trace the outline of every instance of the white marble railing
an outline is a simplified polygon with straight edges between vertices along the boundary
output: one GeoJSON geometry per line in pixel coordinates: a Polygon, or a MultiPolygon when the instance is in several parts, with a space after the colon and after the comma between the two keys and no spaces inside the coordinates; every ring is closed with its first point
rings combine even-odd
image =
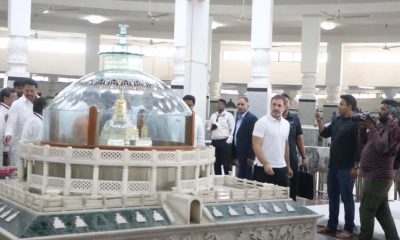
{"type": "Polygon", "coordinates": [[[215,158],[213,147],[199,148],[192,150],[184,151],[180,150],[172,151],[158,151],[154,150],[146,151],[131,151],[127,149],[121,150],[83,149],[68,147],[64,148],[60,147],[54,147],[47,145],[35,145],[31,143],[20,143],[21,149],[21,158],[26,162],[27,168],[27,185],[32,188],[40,190],[44,194],[48,190],[58,190],[67,196],[72,194],[97,195],[124,195],[130,193],[155,193],[157,186],[158,168],[172,167],[176,169],[176,188],[186,192],[195,192],[200,190],[209,189],[212,185],[212,169],[215,158]],[[129,181],[130,172],[145,167],[150,171],[150,181],[129,181]],[[100,171],[107,171],[107,167],[116,167],[122,170],[121,178],[111,181],[100,177],[100,171]],[[86,172],[78,178],[73,178],[73,173],[80,165],[91,166],[92,169],[86,172]],[[183,170],[187,167],[194,167],[195,170],[190,177],[186,176],[182,181],[182,174],[188,174],[183,170]],[[43,167],[41,171],[37,171],[34,162],[41,162],[43,167]],[[58,173],[57,177],[48,175],[53,170],[58,173]],[[199,177],[202,168],[205,175],[204,179],[199,177]],[[59,173],[64,170],[64,174],[59,173]]]}
{"type": "Polygon", "coordinates": [[[224,175],[226,176],[215,176],[214,181],[214,185],[223,185],[237,188],[236,189],[222,188],[218,188],[212,191],[208,190],[201,191],[197,194],[205,202],[220,202],[229,201],[258,200],[281,199],[285,199],[289,198],[289,188],[266,183],[262,183],[245,179],[241,179],[234,177],[224,175]]]}
{"type": "Polygon", "coordinates": [[[59,211],[70,210],[97,209],[115,207],[134,207],[146,205],[156,205],[160,204],[160,200],[158,194],[128,194],[121,197],[111,196],[79,196],[43,195],[36,194],[17,188],[10,184],[4,182],[0,184],[0,194],[1,196],[17,202],[29,208],[39,211],[59,211]]]}
{"type": "Polygon", "coordinates": [[[124,165],[128,162],[133,162],[141,166],[156,166],[159,164],[165,164],[169,162],[176,164],[176,162],[189,162],[185,165],[196,165],[209,162],[214,160],[214,147],[198,148],[193,150],[161,151],[152,150],[148,151],[131,151],[126,149],[122,150],[104,150],[96,148],[92,149],[84,149],[68,147],[54,147],[47,145],[35,145],[31,143],[20,143],[21,149],[21,157],[35,160],[53,162],[66,162],[64,161],[86,164],[90,162],[97,164],[109,164],[111,160],[114,165],[124,165]]]}

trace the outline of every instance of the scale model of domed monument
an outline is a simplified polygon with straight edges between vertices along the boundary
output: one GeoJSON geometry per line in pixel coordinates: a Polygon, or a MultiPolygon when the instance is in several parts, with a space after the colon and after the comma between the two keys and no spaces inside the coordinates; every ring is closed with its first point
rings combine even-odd
{"type": "Polygon", "coordinates": [[[22,160],[18,170],[18,179],[0,181],[0,233],[10,238],[71,239],[83,238],[92,239],[253,239],[308,239],[315,239],[317,214],[288,199],[288,188],[227,176],[214,176],[214,147],[193,147],[194,115],[181,99],[167,86],[156,78],[141,71],[142,65],[142,55],[129,52],[127,41],[127,25],[120,25],[119,43],[115,45],[113,51],[101,53],[102,66],[101,70],[83,77],[60,92],[45,110],[43,138],[40,143],[20,142],[22,160]]]}

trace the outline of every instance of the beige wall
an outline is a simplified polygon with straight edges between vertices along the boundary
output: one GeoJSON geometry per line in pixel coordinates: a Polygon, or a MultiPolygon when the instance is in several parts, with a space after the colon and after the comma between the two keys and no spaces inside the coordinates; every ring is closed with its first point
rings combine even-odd
{"type": "MultiPolygon", "coordinates": [[[[345,47],[343,57],[343,85],[390,86],[400,86],[400,63],[368,63],[354,63],[350,62],[350,56],[352,52],[364,50],[375,52],[384,51],[378,48],[345,47]]],[[[43,73],[69,75],[84,75],[85,57],[84,53],[68,54],[37,52],[29,52],[29,71],[35,73],[43,73]]],[[[235,61],[222,59],[224,50],[237,50],[250,51],[249,45],[241,45],[223,44],[221,48],[220,79],[224,83],[247,83],[251,77],[251,61],[235,61]]],[[[291,84],[300,85],[301,81],[300,62],[272,62],[271,69],[271,84],[291,84]]],[[[144,71],[157,77],[164,80],[170,80],[174,79],[173,73],[174,69],[173,58],[144,57],[144,71]]],[[[8,69],[7,64],[7,49],[0,49],[0,71],[5,71],[8,69]]],[[[317,84],[325,85],[325,63],[320,63],[317,78],[317,84]]],[[[283,46],[285,47],[274,48],[273,51],[289,51],[300,52],[300,46],[283,46]]],[[[396,51],[400,53],[400,49],[391,49],[391,53],[396,51]]],[[[326,51],[326,47],[321,47],[321,52],[326,51]]]]}

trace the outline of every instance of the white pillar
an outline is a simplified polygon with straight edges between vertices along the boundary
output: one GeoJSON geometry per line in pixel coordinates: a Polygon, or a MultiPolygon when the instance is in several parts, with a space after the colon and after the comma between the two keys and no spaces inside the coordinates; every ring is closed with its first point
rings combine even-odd
{"type": "Polygon", "coordinates": [[[175,13],[174,32],[174,44],[175,48],[174,55],[174,73],[175,79],[171,83],[171,87],[179,96],[183,97],[184,81],[185,65],[184,60],[185,62],[185,54],[186,32],[187,5],[187,0],[175,0],[175,10],[174,15],[175,13]]]}
{"type": "Polygon", "coordinates": [[[23,181],[24,175],[24,160],[25,159],[21,158],[19,160],[18,158],[17,167],[17,176],[19,181],[23,181]]]}
{"type": "Polygon", "coordinates": [[[128,165],[124,165],[123,167],[122,180],[122,195],[127,195],[128,191],[128,183],[129,169],[128,165]]]}
{"type": "Polygon", "coordinates": [[[211,50],[211,60],[210,64],[211,70],[210,79],[209,83],[210,101],[217,100],[220,98],[220,90],[221,84],[219,76],[220,70],[220,60],[221,42],[219,41],[212,41],[211,50]]]}
{"type": "Polygon", "coordinates": [[[251,80],[247,87],[247,94],[251,106],[258,106],[250,109],[259,118],[267,113],[269,106],[269,98],[271,94],[270,73],[271,58],[270,53],[272,38],[272,28],[273,6],[273,0],[252,0],[252,16],[251,37],[252,59],[252,67],[251,80]]]}
{"type": "Polygon", "coordinates": [[[95,196],[97,195],[99,186],[99,166],[97,165],[93,165],[93,171],[92,188],[92,195],[95,196]]]}
{"type": "Polygon", "coordinates": [[[327,46],[327,50],[328,60],[326,64],[326,92],[327,96],[325,104],[323,106],[323,119],[325,123],[330,122],[332,113],[338,111],[337,107],[339,103],[339,96],[342,83],[342,51],[343,53],[342,43],[338,42],[328,42],[327,46]]]}
{"type": "Polygon", "coordinates": [[[314,115],[316,107],[315,87],[316,85],[316,75],[318,71],[318,57],[320,45],[320,16],[312,15],[303,15],[302,32],[302,55],[301,70],[303,75],[302,78],[302,95],[299,100],[299,115],[302,125],[314,125],[315,120],[314,115]]]}
{"type": "Polygon", "coordinates": [[[296,89],[285,89],[284,92],[289,95],[290,99],[291,99],[290,104],[291,109],[298,109],[298,103],[296,99],[297,93],[298,95],[298,90],[296,89]]]}
{"type": "Polygon", "coordinates": [[[181,179],[182,171],[181,173],[182,167],[183,166],[177,166],[176,175],[176,188],[179,193],[181,189],[181,179]]]}
{"type": "Polygon", "coordinates": [[[398,88],[388,87],[383,87],[381,88],[386,96],[386,99],[394,99],[394,98],[398,92],[398,88]]]}
{"type": "Polygon", "coordinates": [[[28,187],[31,181],[32,167],[32,160],[28,160],[27,163],[27,185],[28,187]]]}
{"type": "Polygon", "coordinates": [[[195,111],[203,120],[206,119],[206,111],[208,87],[208,72],[209,50],[209,8],[210,0],[193,0],[187,2],[186,50],[185,67],[185,72],[184,93],[194,95],[196,99],[195,111]]]}
{"type": "Polygon", "coordinates": [[[54,97],[59,91],[58,87],[57,89],[58,76],[56,75],[48,75],[49,82],[48,83],[48,90],[47,94],[43,94],[46,96],[52,96],[54,97]]]}
{"type": "Polygon", "coordinates": [[[41,193],[44,194],[46,193],[46,189],[48,181],[48,162],[44,161],[43,164],[43,175],[42,184],[41,193]]]}
{"type": "Polygon", "coordinates": [[[197,165],[195,167],[195,192],[198,192],[199,190],[199,179],[200,171],[200,167],[201,166],[197,165]]]}
{"type": "Polygon", "coordinates": [[[100,34],[88,33],[86,35],[86,51],[85,58],[86,56],[85,65],[85,73],[87,74],[98,71],[99,69],[99,55],[98,55],[100,48],[100,34]]]}
{"type": "Polygon", "coordinates": [[[152,193],[155,193],[157,190],[157,168],[158,167],[154,166],[152,168],[152,175],[151,179],[152,183],[152,193]]]}
{"type": "Polygon", "coordinates": [[[64,196],[68,196],[70,193],[71,177],[71,165],[70,163],[66,163],[65,166],[65,177],[64,190],[63,194],[64,196]]]}
{"type": "Polygon", "coordinates": [[[31,21],[31,0],[21,0],[17,1],[13,0],[8,0],[8,28],[9,32],[8,55],[8,61],[9,69],[7,73],[7,81],[4,81],[4,87],[13,87],[13,82],[18,79],[22,78],[26,78],[30,76],[29,72],[27,71],[28,63],[28,44],[27,40],[30,35],[31,21]]]}

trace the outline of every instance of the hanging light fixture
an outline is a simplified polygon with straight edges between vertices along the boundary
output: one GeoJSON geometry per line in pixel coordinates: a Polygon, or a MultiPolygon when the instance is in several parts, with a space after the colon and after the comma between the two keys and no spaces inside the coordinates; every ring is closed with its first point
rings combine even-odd
{"type": "Polygon", "coordinates": [[[99,24],[109,19],[106,18],[98,15],[89,15],[91,16],[87,16],[83,18],[93,24],[99,24]]]}
{"type": "Polygon", "coordinates": [[[325,30],[334,30],[332,29],[336,28],[337,24],[335,21],[328,19],[326,20],[321,22],[320,27],[325,30]]]}

